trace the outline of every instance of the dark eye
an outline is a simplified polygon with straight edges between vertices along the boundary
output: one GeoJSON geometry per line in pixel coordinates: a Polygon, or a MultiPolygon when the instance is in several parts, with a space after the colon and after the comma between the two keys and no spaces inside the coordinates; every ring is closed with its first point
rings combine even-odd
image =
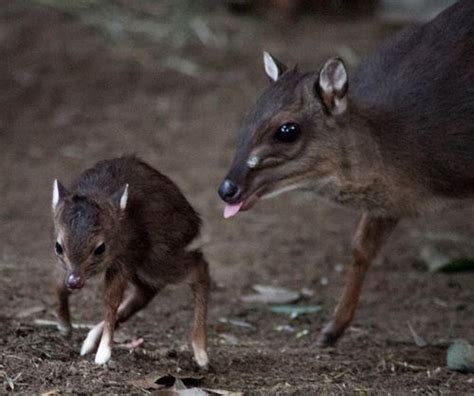
{"type": "Polygon", "coordinates": [[[274,138],[279,141],[285,143],[291,143],[295,142],[298,138],[301,132],[300,126],[298,124],[294,123],[285,123],[279,127],[275,133],[274,138]]]}
{"type": "Polygon", "coordinates": [[[102,255],[105,251],[105,245],[106,244],[102,243],[94,250],[94,255],[98,256],[102,255]]]}
{"type": "Polygon", "coordinates": [[[60,243],[58,242],[56,242],[55,245],[55,251],[57,255],[62,255],[63,253],[63,249],[60,243]]]}

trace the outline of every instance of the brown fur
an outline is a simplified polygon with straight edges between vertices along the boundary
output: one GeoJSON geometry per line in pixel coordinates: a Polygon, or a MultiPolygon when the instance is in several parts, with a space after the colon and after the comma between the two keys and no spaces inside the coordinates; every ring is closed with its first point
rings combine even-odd
{"type": "Polygon", "coordinates": [[[226,194],[222,186],[220,194],[228,204],[242,204],[242,210],[250,209],[260,197],[290,187],[304,188],[339,203],[357,208],[364,212],[356,237],[353,264],[348,271],[348,283],[333,320],[322,333],[319,343],[325,345],[334,342],[343,332],[353,318],[365,272],[383,241],[401,217],[416,216],[452,203],[474,197],[474,54],[474,2],[466,0],[457,3],[426,25],[408,29],[388,42],[361,64],[351,82],[337,89],[322,83],[323,72],[326,82],[333,78],[339,60],[332,60],[330,65],[315,73],[302,73],[295,69],[284,72],[262,95],[241,128],[241,137],[233,163],[226,179],[238,194],[226,194]],[[301,126],[301,136],[291,145],[275,140],[275,132],[281,124],[295,122],[301,126]],[[254,155],[259,157],[258,166],[247,167],[247,159],[254,155]],[[336,110],[337,100],[344,100],[344,106],[336,110]]]}
{"type": "Polygon", "coordinates": [[[58,301],[57,315],[61,328],[67,333],[71,331],[68,298],[70,292],[66,286],[65,279],[72,273],[85,278],[104,272],[105,333],[113,340],[113,331],[117,324],[123,322],[146,305],[165,285],[187,280],[194,294],[195,304],[195,315],[193,327],[193,344],[206,351],[206,321],[209,284],[208,264],[199,250],[188,251],[187,246],[198,236],[200,225],[199,217],[173,182],[163,175],[135,157],[125,157],[100,162],[83,173],[73,185],[70,193],[60,185],[60,200],[54,211],[54,221],[56,237],[63,247],[63,254],[57,256],[61,268],[56,292],[58,301]],[[126,209],[119,208],[125,184],[129,184],[126,209]],[[98,258],[93,252],[99,242],[105,242],[105,252],[98,258]],[[130,296],[123,300],[126,290],[130,290],[130,296]]]}

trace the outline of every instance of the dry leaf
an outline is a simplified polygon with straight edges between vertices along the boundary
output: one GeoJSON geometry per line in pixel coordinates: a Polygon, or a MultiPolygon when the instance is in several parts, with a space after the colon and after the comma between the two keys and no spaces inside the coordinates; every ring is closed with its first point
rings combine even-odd
{"type": "Polygon", "coordinates": [[[152,373],[142,378],[129,381],[129,384],[138,388],[150,390],[167,389],[176,390],[175,386],[181,387],[182,385],[186,389],[191,387],[195,387],[199,386],[202,381],[203,377],[187,377],[179,378],[169,374],[165,375],[161,373],[152,373]]]}
{"type": "Polygon", "coordinates": [[[242,396],[244,393],[221,390],[216,390],[205,388],[199,388],[199,385],[202,383],[203,377],[185,377],[179,378],[169,374],[167,375],[162,375],[159,373],[152,373],[144,378],[129,381],[129,384],[138,388],[145,390],[153,390],[153,395],[158,396],[216,396],[220,395],[233,396],[242,396]]]}
{"type": "Polygon", "coordinates": [[[257,293],[252,295],[242,296],[241,300],[248,303],[261,303],[278,304],[282,304],[289,303],[297,301],[300,297],[300,293],[288,290],[288,289],[277,287],[261,285],[254,285],[253,288],[257,293]]]}
{"type": "Polygon", "coordinates": [[[407,320],[407,324],[410,331],[412,335],[414,341],[417,346],[422,347],[426,347],[428,344],[422,337],[417,334],[411,325],[407,320]]]}

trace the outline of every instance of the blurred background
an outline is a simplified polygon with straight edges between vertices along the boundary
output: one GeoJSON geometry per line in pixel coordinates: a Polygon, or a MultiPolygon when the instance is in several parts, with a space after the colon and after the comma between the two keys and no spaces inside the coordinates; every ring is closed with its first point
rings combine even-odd
{"type": "MultiPolygon", "coordinates": [[[[283,195],[229,221],[222,220],[223,206],[215,192],[233,157],[236,131],[241,120],[268,83],[262,67],[262,50],[268,50],[287,65],[299,64],[302,70],[317,70],[328,57],[341,56],[352,71],[369,51],[406,25],[427,21],[454,1],[444,0],[67,0],[0,0],[0,320],[0,374],[5,377],[4,389],[33,393],[53,388],[68,391],[124,392],[132,389],[125,380],[157,368],[174,371],[188,368],[187,333],[192,310],[188,291],[184,287],[167,288],[147,310],[123,329],[125,336],[142,335],[146,338],[144,353],[117,352],[111,369],[103,373],[77,354],[84,331],[68,342],[61,340],[53,328],[34,325],[36,319],[53,320],[51,286],[54,265],[50,203],[53,179],[58,177],[66,186],[85,169],[99,160],[133,152],[173,179],[201,214],[204,222],[202,239],[214,279],[210,324],[211,357],[216,365],[207,382],[256,394],[316,394],[320,392],[382,392],[392,388],[404,393],[429,389],[464,392],[469,386],[465,378],[455,376],[444,368],[446,340],[473,334],[472,277],[461,274],[439,274],[431,268],[454,257],[472,256],[473,225],[470,208],[403,222],[370,273],[356,321],[336,351],[315,356],[312,346],[321,325],[330,317],[343,283],[343,274],[358,213],[317,201],[301,192],[283,195]],[[247,306],[239,299],[257,283],[306,291],[301,294],[303,303],[321,307],[321,314],[289,320],[259,306],[247,306]],[[422,350],[414,344],[406,323],[411,321],[415,329],[433,345],[422,350]],[[229,326],[229,319],[237,319],[250,326],[229,326]],[[35,370],[24,370],[33,361],[35,370]]],[[[76,322],[92,323],[98,320],[102,308],[98,298],[101,284],[97,281],[73,298],[73,312],[76,322]]]]}

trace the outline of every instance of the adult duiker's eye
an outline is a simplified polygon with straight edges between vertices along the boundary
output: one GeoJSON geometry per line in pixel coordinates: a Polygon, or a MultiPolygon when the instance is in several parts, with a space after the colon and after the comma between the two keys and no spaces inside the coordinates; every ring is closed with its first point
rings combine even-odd
{"type": "Polygon", "coordinates": [[[285,123],[278,128],[273,137],[280,142],[287,143],[292,143],[296,141],[301,134],[301,130],[300,126],[296,123],[285,123]]]}
{"type": "Polygon", "coordinates": [[[98,256],[102,255],[105,251],[106,247],[105,248],[105,243],[100,243],[102,244],[98,245],[94,251],[94,255],[98,256]]]}
{"type": "Polygon", "coordinates": [[[55,250],[56,254],[60,256],[61,255],[63,254],[63,248],[59,242],[56,242],[55,245],[55,250]]]}

